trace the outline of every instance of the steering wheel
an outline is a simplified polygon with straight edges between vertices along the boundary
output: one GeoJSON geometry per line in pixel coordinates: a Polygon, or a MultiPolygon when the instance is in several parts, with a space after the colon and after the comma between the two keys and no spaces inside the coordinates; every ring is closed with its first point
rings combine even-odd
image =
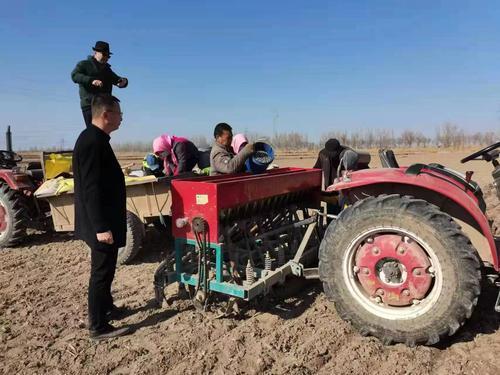
{"type": "Polygon", "coordinates": [[[16,153],[11,151],[4,150],[0,150],[0,159],[4,161],[13,162],[18,162],[22,161],[22,157],[16,153]]]}
{"type": "Polygon", "coordinates": [[[471,160],[473,160],[480,156],[481,156],[499,147],[500,147],[500,142],[498,142],[494,144],[486,147],[474,153],[467,156],[461,160],[461,163],[465,163],[471,160]]]}

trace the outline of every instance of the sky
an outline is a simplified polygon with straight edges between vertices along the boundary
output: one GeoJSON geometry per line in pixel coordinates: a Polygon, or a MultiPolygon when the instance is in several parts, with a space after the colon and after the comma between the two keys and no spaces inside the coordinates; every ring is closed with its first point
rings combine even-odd
{"type": "Polygon", "coordinates": [[[305,134],[314,142],[325,132],[385,128],[418,130],[432,136],[438,126],[449,121],[471,131],[500,131],[500,1],[322,1],[269,0],[193,1],[50,1],[0,0],[0,133],[11,124],[15,149],[55,146],[72,147],[84,124],[79,105],[78,86],[71,81],[70,74],[77,62],[88,57],[96,40],[109,41],[113,54],[110,63],[116,74],[129,78],[129,87],[112,91],[121,100],[124,117],[120,130],[112,134],[113,142],[151,141],[158,134],[167,133],[182,136],[211,135],[215,124],[227,121],[235,130],[266,134],[295,131],[305,134]]]}

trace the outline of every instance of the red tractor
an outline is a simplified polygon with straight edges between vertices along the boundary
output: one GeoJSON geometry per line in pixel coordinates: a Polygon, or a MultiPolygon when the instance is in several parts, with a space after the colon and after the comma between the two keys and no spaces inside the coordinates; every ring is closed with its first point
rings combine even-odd
{"type": "MultiPolygon", "coordinates": [[[[374,335],[386,344],[401,342],[411,346],[421,343],[431,345],[443,338],[454,334],[472,314],[481,292],[482,275],[490,268],[491,277],[497,280],[499,268],[499,251],[486,214],[486,207],[480,187],[471,180],[472,171],[464,176],[439,164],[417,164],[400,168],[392,154],[382,154],[382,160],[387,168],[362,170],[346,174],[327,190],[339,192],[346,206],[326,230],[319,251],[319,274],[327,297],[332,301],[342,318],[349,321],[364,335],[374,335]],[[476,248],[456,220],[467,224],[479,232],[487,244],[485,249],[476,248]]],[[[500,141],[462,159],[462,164],[476,159],[493,163],[493,178],[499,200],[500,198],[500,166],[499,161],[500,141]]],[[[495,310],[500,312],[500,299],[496,300],[495,310]]]]}
{"type": "MultiPolygon", "coordinates": [[[[321,279],[326,296],[333,302],[341,317],[349,321],[364,335],[374,335],[386,343],[433,344],[454,333],[471,316],[480,294],[483,275],[496,282],[500,268],[499,253],[486,213],[486,207],[480,187],[471,180],[472,173],[463,175],[437,164],[417,164],[399,168],[392,152],[380,153],[385,168],[360,170],[346,173],[328,189],[330,203],[342,201],[340,215],[327,215],[320,208],[321,171],[316,169],[282,168],[257,174],[239,174],[176,180],[172,182],[172,231],[174,239],[174,257],[168,257],[157,269],[154,282],[156,299],[159,305],[166,299],[165,286],[174,282],[186,286],[195,306],[206,311],[211,293],[220,293],[230,297],[224,313],[230,313],[238,299],[249,301],[270,292],[275,285],[286,283],[289,276],[321,279]],[[474,230],[478,241],[467,234],[474,230]],[[325,216],[332,220],[325,229],[325,216]]],[[[493,163],[493,178],[500,198],[499,142],[464,158],[462,162],[481,159],[493,163]]],[[[494,310],[500,310],[498,298],[494,310]]]]}
{"type": "Polygon", "coordinates": [[[38,202],[35,198],[33,194],[43,181],[43,174],[40,163],[29,163],[25,171],[21,171],[18,163],[22,161],[22,157],[14,152],[5,150],[0,150],[0,247],[6,247],[15,245],[22,240],[28,227],[46,229],[47,223],[45,212],[49,212],[48,205],[44,202],[38,202]]]}

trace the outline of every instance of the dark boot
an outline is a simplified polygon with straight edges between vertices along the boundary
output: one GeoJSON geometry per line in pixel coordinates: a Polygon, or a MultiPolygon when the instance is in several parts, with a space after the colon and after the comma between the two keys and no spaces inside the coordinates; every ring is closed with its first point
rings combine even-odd
{"type": "Polygon", "coordinates": [[[90,339],[98,341],[109,339],[126,335],[131,333],[133,331],[128,327],[124,327],[116,328],[109,324],[104,328],[97,331],[90,330],[90,339]]]}
{"type": "Polygon", "coordinates": [[[112,309],[106,312],[106,318],[108,322],[112,320],[120,320],[125,318],[131,315],[132,311],[126,307],[118,307],[114,305],[112,305],[112,309]]]}

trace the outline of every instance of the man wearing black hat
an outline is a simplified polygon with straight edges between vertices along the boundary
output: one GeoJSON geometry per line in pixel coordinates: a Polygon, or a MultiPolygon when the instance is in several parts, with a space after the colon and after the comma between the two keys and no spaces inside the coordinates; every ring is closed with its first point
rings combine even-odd
{"type": "Polygon", "coordinates": [[[113,84],[120,88],[125,88],[128,84],[128,78],[120,77],[112,71],[110,65],[107,63],[111,55],[109,44],[103,41],[97,41],[93,48],[94,52],[93,56],[90,56],[85,60],[80,61],[72,72],[71,76],[73,81],[79,85],[80,102],[84,119],[87,127],[91,126],[91,105],[92,97],[97,94],[111,94],[113,84]]]}
{"type": "Polygon", "coordinates": [[[355,151],[348,147],[340,144],[339,140],[332,138],[327,140],[323,149],[319,152],[317,160],[313,168],[323,169],[323,191],[332,184],[333,184],[336,177],[338,177],[340,170],[355,170],[357,167],[359,156],[355,151]]]}

